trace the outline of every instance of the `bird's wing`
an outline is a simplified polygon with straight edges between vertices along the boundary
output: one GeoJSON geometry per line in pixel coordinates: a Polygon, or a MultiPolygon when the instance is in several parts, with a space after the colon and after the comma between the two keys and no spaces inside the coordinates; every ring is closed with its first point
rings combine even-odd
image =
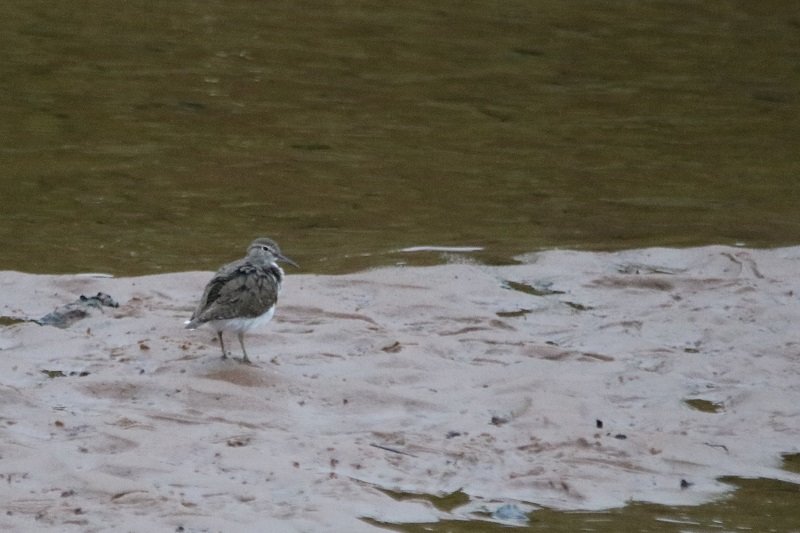
{"type": "Polygon", "coordinates": [[[192,316],[192,321],[196,318],[211,304],[218,298],[221,289],[229,279],[237,274],[239,267],[244,265],[245,263],[241,261],[236,261],[223,266],[213,276],[206,286],[199,303],[192,316]]]}
{"type": "Polygon", "coordinates": [[[211,320],[259,316],[275,305],[277,298],[277,290],[265,290],[264,284],[271,283],[277,285],[277,281],[268,270],[266,277],[260,268],[248,263],[238,263],[223,267],[212,279],[207,286],[198,308],[192,320],[202,323],[211,320]]]}

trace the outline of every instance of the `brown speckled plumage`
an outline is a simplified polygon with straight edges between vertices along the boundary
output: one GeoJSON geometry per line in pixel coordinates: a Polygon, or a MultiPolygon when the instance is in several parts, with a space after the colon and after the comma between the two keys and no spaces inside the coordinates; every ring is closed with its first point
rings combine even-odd
{"type": "Polygon", "coordinates": [[[243,351],[243,362],[249,362],[243,341],[244,331],[270,320],[277,301],[284,274],[276,261],[283,261],[298,266],[292,260],[282,255],[279,246],[272,239],[260,238],[253,241],[248,248],[247,257],[223,266],[213,277],[206,287],[199,304],[186,327],[192,330],[208,322],[217,331],[223,354],[223,358],[227,357],[222,336],[222,331],[236,331],[243,351]]]}

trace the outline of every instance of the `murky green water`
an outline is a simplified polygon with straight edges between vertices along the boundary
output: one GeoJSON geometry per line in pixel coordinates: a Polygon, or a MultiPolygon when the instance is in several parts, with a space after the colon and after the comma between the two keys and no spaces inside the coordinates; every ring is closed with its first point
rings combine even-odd
{"type": "MultiPolygon", "coordinates": [[[[731,477],[721,479],[734,489],[730,495],[700,506],[673,507],[635,502],[623,508],[599,512],[565,512],[542,509],[530,513],[528,523],[515,527],[482,520],[464,521],[452,520],[433,523],[396,525],[368,520],[368,522],[393,531],[408,533],[496,533],[513,531],[522,533],[535,532],[571,533],[579,531],[605,533],[681,533],[685,532],[702,533],[740,531],[787,533],[800,531],[800,486],[770,479],[745,479],[731,477]]],[[[439,510],[449,512],[459,505],[467,503],[461,492],[447,497],[416,496],[416,499],[429,501],[439,510]]],[[[800,454],[792,454],[784,457],[786,470],[797,472],[800,454]]],[[[396,499],[414,499],[414,495],[392,494],[396,499]]]]}
{"type": "Polygon", "coordinates": [[[480,261],[502,262],[519,253],[550,247],[613,249],[657,245],[681,246],[719,243],[767,246],[800,244],[800,156],[800,3],[789,1],[630,1],[498,0],[451,2],[176,0],[156,4],[139,0],[63,2],[8,0],[0,18],[0,192],[0,268],[37,272],[104,271],[122,275],[214,268],[240,254],[253,236],[274,235],[307,272],[339,272],[398,262],[424,263],[445,260],[439,254],[402,254],[395,250],[414,245],[481,246],[480,261]]]}
{"type": "Polygon", "coordinates": [[[773,480],[726,478],[737,490],[731,496],[706,505],[691,507],[675,507],[638,503],[633,503],[623,508],[600,512],[561,512],[544,509],[531,514],[529,523],[523,526],[512,527],[487,521],[446,521],[435,523],[399,525],[370,522],[392,531],[408,533],[531,533],[536,532],[569,533],[579,532],[640,533],[704,533],[742,531],[784,533],[797,532],[800,525],[800,486],[773,480]]]}
{"type": "Polygon", "coordinates": [[[139,0],[66,2],[10,0],[0,21],[0,114],[0,181],[3,197],[0,213],[0,268],[39,272],[105,271],[122,274],[213,268],[239,254],[253,236],[275,235],[308,272],[337,272],[402,261],[437,262],[438,254],[396,254],[391,251],[413,245],[475,245],[487,248],[479,259],[500,263],[514,254],[547,247],[613,248],[720,243],[768,246],[800,243],[797,203],[800,198],[800,4],[788,1],[747,2],[502,0],[433,3],[425,1],[172,1],[157,5],[139,0]]]}

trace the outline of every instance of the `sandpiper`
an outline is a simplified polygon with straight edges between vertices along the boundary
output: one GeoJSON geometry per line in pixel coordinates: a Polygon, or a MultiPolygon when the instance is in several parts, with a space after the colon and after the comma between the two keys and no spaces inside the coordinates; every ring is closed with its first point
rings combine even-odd
{"type": "Polygon", "coordinates": [[[244,344],[244,335],[246,331],[269,322],[273,316],[284,274],[277,262],[282,261],[297,267],[296,263],[282,254],[277,243],[270,238],[258,238],[249,245],[246,257],[223,266],[218,271],[207,285],[199,304],[191,318],[186,324],[186,329],[194,329],[206,323],[216,330],[222,351],[222,359],[227,358],[222,333],[228,331],[236,331],[242,350],[244,363],[250,363],[244,344]]]}

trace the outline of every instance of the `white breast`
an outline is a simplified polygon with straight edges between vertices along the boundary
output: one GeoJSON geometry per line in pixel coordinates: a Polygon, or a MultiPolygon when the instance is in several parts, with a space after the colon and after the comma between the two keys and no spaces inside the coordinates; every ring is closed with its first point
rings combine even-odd
{"type": "Polygon", "coordinates": [[[224,331],[245,332],[249,330],[266,324],[272,319],[275,311],[275,305],[263,314],[253,318],[238,318],[219,320],[212,320],[207,323],[217,331],[224,331]]]}

